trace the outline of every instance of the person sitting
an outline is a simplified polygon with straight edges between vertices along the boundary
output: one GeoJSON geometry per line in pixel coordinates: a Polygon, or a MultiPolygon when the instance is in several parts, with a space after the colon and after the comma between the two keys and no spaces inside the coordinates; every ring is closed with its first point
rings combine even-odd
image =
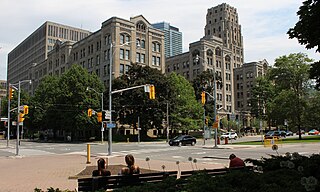
{"type": "Polygon", "coordinates": [[[138,174],[140,173],[140,169],[139,166],[135,165],[134,166],[135,161],[133,155],[129,154],[125,156],[125,161],[127,165],[127,166],[122,168],[120,174],[123,175],[129,175],[138,174]]]}
{"type": "Polygon", "coordinates": [[[111,172],[107,170],[106,166],[106,162],[105,159],[101,158],[97,161],[98,169],[93,171],[92,174],[92,176],[110,176],[111,174],[111,172]]]}
{"type": "Polygon", "coordinates": [[[237,155],[231,154],[229,157],[230,161],[229,166],[229,168],[241,167],[245,167],[245,164],[243,160],[237,157],[235,156],[237,155]]]}

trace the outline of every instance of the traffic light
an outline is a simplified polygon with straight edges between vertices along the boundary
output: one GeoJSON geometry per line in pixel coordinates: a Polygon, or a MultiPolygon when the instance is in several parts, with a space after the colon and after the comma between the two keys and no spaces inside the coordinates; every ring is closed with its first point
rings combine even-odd
{"type": "Polygon", "coordinates": [[[23,115],[24,113],[25,115],[28,114],[28,106],[26,105],[24,105],[23,115]]]}
{"type": "Polygon", "coordinates": [[[206,101],[205,95],[206,97],[205,92],[206,91],[202,91],[201,96],[201,103],[204,105],[206,101]]]}
{"type": "Polygon", "coordinates": [[[92,109],[89,108],[87,112],[89,118],[90,117],[92,116],[92,109]]]}
{"type": "Polygon", "coordinates": [[[102,122],[102,112],[97,112],[97,118],[98,122],[102,122]]]}
{"type": "Polygon", "coordinates": [[[155,99],[155,89],[154,85],[150,85],[150,89],[149,96],[150,99],[155,99]]]}
{"type": "Polygon", "coordinates": [[[14,90],[11,86],[9,89],[9,100],[12,100],[13,96],[14,90]]]}
{"type": "Polygon", "coordinates": [[[25,118],[24,117],[25,114],[21,113],[19,113],[19,123],[24,121],[25,118]]]}

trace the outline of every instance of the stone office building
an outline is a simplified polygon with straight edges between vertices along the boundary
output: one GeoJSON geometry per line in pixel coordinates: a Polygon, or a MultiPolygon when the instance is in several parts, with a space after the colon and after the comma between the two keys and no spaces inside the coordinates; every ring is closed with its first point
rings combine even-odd
{"type": "MultiPolygon", "coordinates": [[[[34,78],[30,76],[31,74],[31,70],[33,66],[42,62],[47,59],[48,53],[52,50],[56,40],[65,41],[76,42],[88,36],[90,33],[89,31],[56,23],[48,21],[43,24],[11,51],[8,55],[7,78],[8,83],[16,83],[22,80],[28,80],[34,78]]],[[[35,84],[22,84],[21,87],[25,90],[32,94],[31,90],[35,88],[35,84]]],[[[49,73],[47,68],[43,68],[43,70],[38,72],[41,77],[49,73]]]]}
{"type": "Polygon", "coordinates": [[[115,17],[109,19],[102,23],[101,29],[91,34],[85,38],[75,43],[67,41],[65,42],[57,42],[53,50],[48,55],[47,59],[32,68],[32,74],[36,86],[45,74],[40,72],[47,69],[47,75],[59,75],[63,73],[73,64],[78,64],[87,69],[89,73],[96,73],[100,78],[106,87],[108,86],[109,78],[110,55],[111,43],[113,47],[113,65],[112,63],[113,78],[117,78],[128,71],[132,63],[137,63],[144,66],[149,66],[158,69],[164,73],[164,65],[165,61],[164,50],[164,36],[163,32],[152,27],[150,23],[141,15],[140,16],[132,17],[128,20],[115,17]]]}
{"type": "Polygon", "coordinates": [[[166,61],[166,73],[170,73],[174,72],[184,76],[187,80],[191,81],[196,78],[196,76],[203,72],[208,70],[213,73],[215,70],[222,79],[223,87],[217,86],[217,109],[221,109],[219,113],[230,114],[235,112],[235,106],[233,70],[238,67],[241,67],[243,63],[243,43],[238,15],[236,9],[224,3],[222,4],[207,10],[205,32],[205,36],[198,41],[189,44],[189,51],[176,56],[167,58],[166,61]],[[195,58],[199,58],[197,62],[195,58]]]}

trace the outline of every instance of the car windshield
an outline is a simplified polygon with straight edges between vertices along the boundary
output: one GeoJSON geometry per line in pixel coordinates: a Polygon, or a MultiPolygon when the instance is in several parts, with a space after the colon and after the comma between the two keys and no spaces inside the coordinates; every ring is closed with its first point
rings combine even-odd
{"type": "Polygon", "coordinates": [[[179,135],[181,136],[177,136],[172,139],[174,140],[179,140],[183,138],[185,136],[179,135]]]}

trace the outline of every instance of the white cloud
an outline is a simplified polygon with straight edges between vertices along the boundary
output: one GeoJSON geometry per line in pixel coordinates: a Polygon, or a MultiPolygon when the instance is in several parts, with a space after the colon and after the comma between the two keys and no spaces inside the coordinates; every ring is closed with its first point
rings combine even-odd
{"type": "Polygon", "coordinates": [[[266,1],[256,0],[196,0],[98,0],[40,0],[1,0],[0,7],[0,24],[1,28],[0,35],[0,54],[0,79],[6,79],[7,54],[24,39],[47,20],[93,31],[97,30],[101,27],[101,23],[111,17],[116,16],[125,19],[141,14],[151,23],[165,21],[179,28],[183,35],[183,41],[184,51],[188,50],[189,44],[200,39],[204,35],[204,31],[206,15],[208,9],[224,2],[236,8],[239,16],[239,21],[242,27],[242,33],[244,40],[244,45],[245,61],[251,61],[266,58],[269,63],[273,63],[274,58],[294,52],[307,52],[310,58],[320,59],[319,54],[315,54],[313,50],[306,51],[303,46],[299,45],[296,40],[288,40],[286,33],[289,28],[294,26],[297,21],[296,12],[302,4],[302,0],[270,0],[266,1]]]}

